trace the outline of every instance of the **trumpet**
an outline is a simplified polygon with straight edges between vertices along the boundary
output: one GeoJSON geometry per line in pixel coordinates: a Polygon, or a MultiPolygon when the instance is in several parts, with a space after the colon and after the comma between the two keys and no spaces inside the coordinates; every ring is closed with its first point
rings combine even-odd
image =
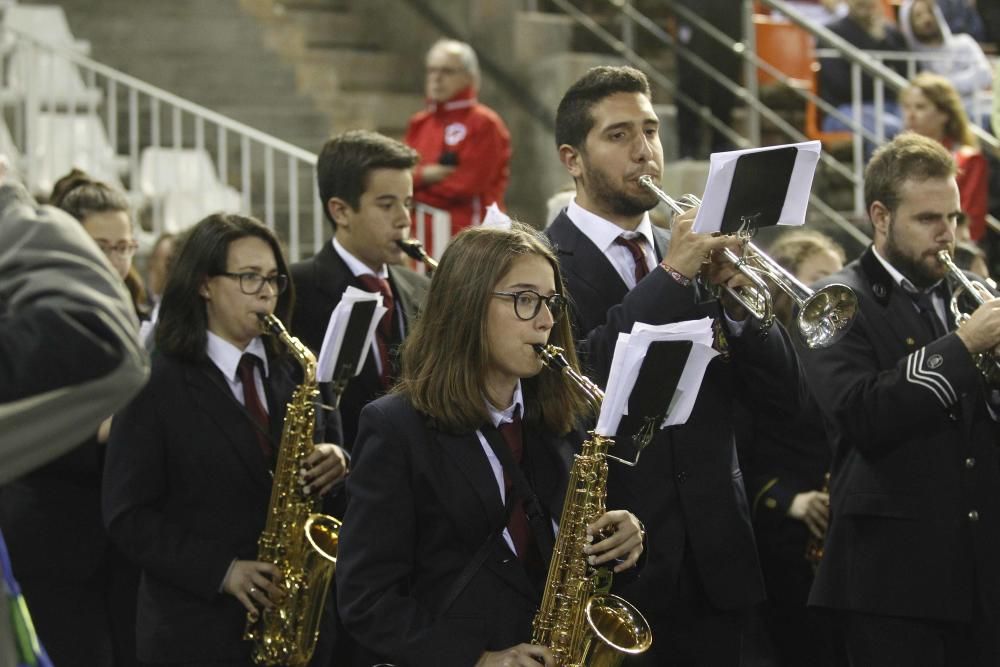
{"type": "MultiPolygon", "coordinates": [[[[957,325],[960,326],[971,317],[970,313],[963,312],[959,305],[959,300],[964,291],[978,306],[994,298],[992,294],[983,283],[969,279],[961,269],[954,263],[950,254],[947,250],[939,250],[936,257],[945,266],[949,273],[960,285],[953,291],[949,306],[957,325]]],[[[980,353],[975,356],[975,363],[987,383],[992,386],[1000,386],[1000,362],[995,355],[988,353],[980,353]]]]}
{"type": "MultiPolygon", "coordinates": [[[[825,348],[837,342],[850,328],[857,313],[858,304],[857,297],[850,287],[840,284],[831,284],[817,291],[813,291],[751,242],[752,231],[744,228],[737,235],[745,242],[743,254],[739,256],[727,247],[722,253],[752,285],[735,288],[724,287],[737,301],[761,322],[764,329],[769,328],[774,320],[773,299],[765,278],[771,281],[791,298],[797,306],[796,328],[802,341],[811,349],[825,348]]],[[[647,174],[639,178],[639,184],[651,191],[678,215],[702,204],[696,195],[686,194],[678,202],[661,190],[647,174]]]]}
{"type": "Polygon", "coordinates": [[[429,255],[425,250],[422,243],[417,239],[410,238],[408,239],[400,239],[396,240],[396,245],[406,254],[413,259],[423,262],[426,268],[428,275],[438,268],[438,261],[429,255]]]}

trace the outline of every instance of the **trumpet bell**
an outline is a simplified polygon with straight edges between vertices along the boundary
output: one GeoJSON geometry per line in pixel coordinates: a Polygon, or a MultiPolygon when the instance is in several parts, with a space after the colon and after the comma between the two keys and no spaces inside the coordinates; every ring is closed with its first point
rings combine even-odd
{"type": "Polygon", "coordinates": [[[850,328],[856,316],[858,308],[857,296],[850,287],[840,284],[831,284],[815,292],[801,305],[796,322],[799,333],[804,343],[811,349],[825,348],[839,341],[850,328]]]}

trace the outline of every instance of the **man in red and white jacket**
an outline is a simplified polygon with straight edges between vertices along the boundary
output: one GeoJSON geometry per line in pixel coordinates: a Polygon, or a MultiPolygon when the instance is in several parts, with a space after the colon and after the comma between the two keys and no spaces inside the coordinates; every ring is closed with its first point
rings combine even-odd
{"type": "Polygon", "coordinates": [[[451,217],[451,235],[482,220],[486,207],[495,202],[503,208],[503,197],[509,178],[509,164],[511,153],[509,130],[497,113],[476,100],[480,80],[478,60],[470,45],[455,40],[439,40],[427,53],[425,89],[428,107],[410,119],[405,142],[420,153],[420,161],[414,172],[414,198],[416,202],[447,211],[451,217]]]}

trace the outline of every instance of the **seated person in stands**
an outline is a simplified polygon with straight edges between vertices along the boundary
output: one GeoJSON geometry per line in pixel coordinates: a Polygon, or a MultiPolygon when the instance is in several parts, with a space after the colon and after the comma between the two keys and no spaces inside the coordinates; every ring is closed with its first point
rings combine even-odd
{"type": "Polygon", "coordinates": [[[975,109],[975,93],[990,87],[992,76],[991,66],[981,46],[969,34],[953,34],[934,0],[906,0],[900,8],[900,29],[910,50],[929,54],[929,59],[919,61],[920,70],[938,74],[948,79],[961,97],[966,110],[972,118],[976,118],[987,109],[975,109]]]}
{"type": "MultiPolygon", "coordinates": [[[[828,25],[828,29],[857,48],[866,51],[905,51],[905,42],[897,29],[888,23],[877,0],[847,0],[848,15],[828,25]]],[[[845,58],[821,58],[821,68],[819,72],[819,92],[823,98],[845,116],[850,117],[852,112],[851,62],[845,58]]],[[[861,125],[869,132],[874,134],[876,129],[876,118],[880,116],[883,124],[884,139],[892,138],[900,129],[899,111],[890,89],[886,88],[882,109],[875,109],[875,85],[870,75],[862,74],[862,112],[861,125]]],[[[851,129],[848,124],[829,113],[823,120],[823,131],[839,131],[851,129]]],[[[902,61],[886,61],[885,65],[895,70],[902,76],[906,74],[902,61]]]]}
{"type": "Polygon", "coordinates": [[[958,168],[956,179],[959,187],[961,208],[969,220],[970,237],[974,241],[980,241],[985,233],[989,194],[989,177],[987,160],[980,150],[978,140],[973,133],[957,92],[947,79],[938,75],[926,72],[916,76],[900,95],[905,128],[938,141],[952,152],[958,168]]]}

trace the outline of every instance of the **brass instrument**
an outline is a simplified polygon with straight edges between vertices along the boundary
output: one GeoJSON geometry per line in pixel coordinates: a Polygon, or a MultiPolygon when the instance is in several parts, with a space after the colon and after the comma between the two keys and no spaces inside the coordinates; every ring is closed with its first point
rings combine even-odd
{"type": "Polygon", "coordinates": [[[300,667],[307,664],[315,648],[319,630],[319,625],[336,562],[340,521],[330,516],[318,513],[319,498],[303,495],[298,480],[303,460],[314,451],[315,400],[318,395],[315,356],[299,340],[288,333],[280,320],[272,315],[260,315],[262,329],[278,337],[302,367],[305,379],[296,389],[287,407],[265,528],[258,541],[258,560],[275,564],[281,571],[285,596],[272,609],[262,609],[258,621],[249,616],[243,638],[254,642],[253,659],[256,664],[300,667]]]}
{"type": "MultiPolygon", "coordinates": [[[[825,548],[825,537],[815,537],[810,531],[807,541],[805,553],[805,559],[811,564],[814,573],[818,567],[823,557],[825,548]]],[[[820,492],[830,495],[830,482],[831,476],[828,471],[824,476],[824,480],[820,492]]]]}
{"type": "MultiPolygon", "coordinates": [[[[966,293],[979,306],[995,297],[983,283],[969,279],[961,269],[954,263],[950,254],[947,250],[939,250],[936,257],[947,269],[950,275],[958,282],[959,286],[953,293],[950,302],[950,309],[957,325],[960,326],[971,317],[971,313],[966,313],[961,310],[959,303],[962,293],[966,293]]],[[[1000,385],[1000,362],[995,355],[988,353],[978,353],[974,357],[976,365],[988,384],[994,386],[1000,385]]]]}
{"type": "Polygon", "coordinates": [[[396,244],[406,254],[413,259],[423,262],[429,275],[438,268],[438,262],[426,252],[422,243],[417,239],[409,238],[396,240],[396,244]]]}
{"type": "MultiPolygon", "coordinates": [[[[609,594],[613,574],[607,567],[591,568],[582,549],[587,543],[586,526],[605,513],[607,467],[606,454],[612,440],[592,433],[580,452],[574,457],[557,536],[547,577],[541,606],[533,621],[532,643],[548,647],[553,652],[558,667],[615,667],[627,655],[637,655],[647,650],[652,642],[652,632],[646,620],[636,608],[621,597],[609,594]]],[[[535,345],[536,351],[547,366],[561,372],[581,391],[594,409],[598,412],[604,395],[599,387],[570,367],[558,347],[535,345]]]]}
{"type": "MultiPolygon", "coordinates": [[[[753,230],[746,226],[737,234],[745,242],[743,256],[738,256],[728,248],[723,249],[723,255],[753,284],[735,289],[723,287],[761,322],[763,328],[768,329],[774,320],[772,296],[764,278],[771,280],[794,301],[798,310],[796,326],[801,339],[807,347],[815,349],[828,347],[838,341],[850,328],[858,309],[857,297],[850,287],[840,284],[831,284],[817,291],[813,291],[751,242],[753,230]]],[[[701,205],[701,199],[689,193],[676,201],[660,189],[649,175],[639,177],[639,184],[651,191],[677,214],[682,214],[691,208],[701,205]]]]}

